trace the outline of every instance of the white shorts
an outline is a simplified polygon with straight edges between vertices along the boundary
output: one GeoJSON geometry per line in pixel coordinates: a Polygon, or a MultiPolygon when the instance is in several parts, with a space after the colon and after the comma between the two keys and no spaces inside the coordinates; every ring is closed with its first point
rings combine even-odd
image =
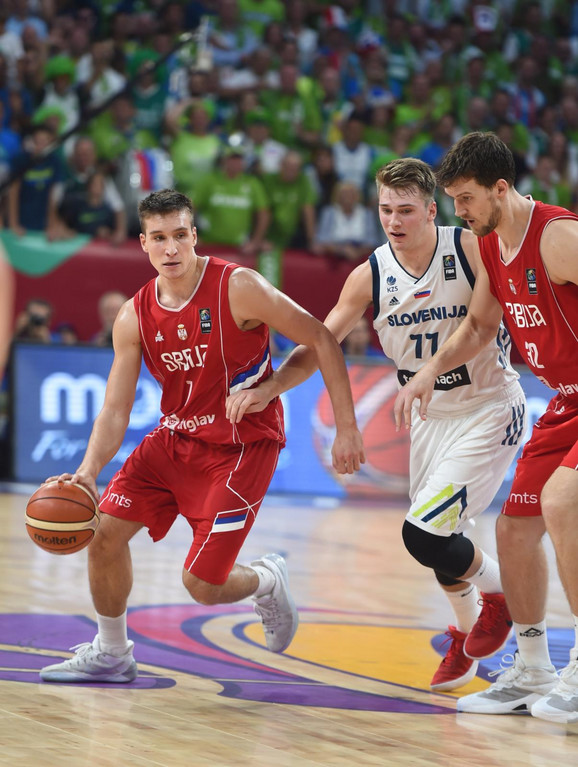
{"type": "Polygon", "coordinates": [[[526,430],[526,402],[521,386],[516,382],[494,399],[487,401],[478,409],[463,416],[443,418],[429,416],[423,422],[415,412],[412,418],[410,460],[410,490],[411,506],[405,520],[435,535],[447,536],[462,531],[469,520],[481,513],[490,505],[502,482],[508,468],[515,456],[526,430]]]}

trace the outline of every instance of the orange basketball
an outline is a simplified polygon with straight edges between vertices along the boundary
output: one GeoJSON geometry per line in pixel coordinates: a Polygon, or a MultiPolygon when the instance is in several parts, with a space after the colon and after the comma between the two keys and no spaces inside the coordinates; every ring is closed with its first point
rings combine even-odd
{"type": "Polygon", "coordinates": [[[41,486],[29,499],[26,508],[26,526],[29,536],[40,548],[55,554],[70,554],[85,548],[93,538],[100,521],[100,513],[97,502],[90,492],[82,486],[68,481],[55,481],[41,486]]]}

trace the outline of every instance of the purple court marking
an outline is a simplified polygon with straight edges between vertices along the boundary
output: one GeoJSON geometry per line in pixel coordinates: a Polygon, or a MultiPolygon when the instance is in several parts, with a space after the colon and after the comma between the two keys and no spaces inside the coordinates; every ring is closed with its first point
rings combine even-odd
{"type": "MultiPolygon", "coordinates": [[[[400,686],[400,697],[385,696],[326,684],[303,676],[289,673],[247,659],[216,646],[203,636],[202,627],[205,622],[224,615],[238,614],[240,622],[246,622],[250,608],[229,605],[209,607],[192,604],[136,608],[129,610],[128,620],[130,637],[135,641],[137,662],[200,677],[213,679],[224,687],[220,695],[236,699],[348,710],[378,711],[414,714],[454,714],[454,708],[405,700],[400,686]]],[[[4,644],[23,648],[22,652],[11,650],[0,653],[0,680],[39,683],[37,672],[41,667],[68,657],[58,653],[67,652],[71,646],[94,639],[95,623],[82,616],[0,614],[0,635],[4,644]],[[51,656],[30,654],[25,648],[54,652],[51,656]]],[[[115,689],[147,689],[174,686],[175,679],[159,675],[141,673],[134,682],[124,685],[115,685],[115,689]]],[[[111,687],[105,684],[82,683],[91,687],[111,687]]]]}

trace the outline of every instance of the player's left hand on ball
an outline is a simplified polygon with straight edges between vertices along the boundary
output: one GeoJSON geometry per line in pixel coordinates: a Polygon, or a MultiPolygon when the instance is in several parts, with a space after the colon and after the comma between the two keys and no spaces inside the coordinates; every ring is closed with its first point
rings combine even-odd
{"type": "Polygon", "coordinates": [[[87,473],[77,471],[71,478],[71,481],[77,484],[81,485],[91,493],[97,502],[100,498],[100,494],[97,488],[96,482],[92,475],[87,473]]]}
{"type": "Polygon", "coordinates": [[[69,473],[63,473],[63,474],[52,476],[44,480],[43,485],[58,481],[63,482],[72,480],[73,475],[69,473]]]}

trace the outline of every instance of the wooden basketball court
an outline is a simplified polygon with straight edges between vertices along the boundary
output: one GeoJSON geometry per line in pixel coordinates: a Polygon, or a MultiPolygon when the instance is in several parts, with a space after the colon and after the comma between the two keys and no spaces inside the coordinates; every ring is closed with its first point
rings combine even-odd
{"type": "MultiPolygon", "coordinates": [[[[300,608],[301,625],[291,646],[284,655],[269,654],[250,602],[213,608],[193,604],[181,583],[181,568],[189,543],[189,526],[178,521],[165,540],[153,545],[143,530],[132,542],[135,583],[130,602],[129,625],[140,676],[129,685],[54,685],[39,682],[38,669],[68,656],[73,645],[93,639],[95,628],[86,575],[86,551],[62,557],[43,552],[30,541],[23,524],[25,502],[33,488],[0,494],[1,531],[0,548],[0,765],[30,767],[209,767],[291,767],[384,765],[394,767],[555,767],[578,764],[578,727],[549,724],[526,715],[488,716],[455,713],[456,694],[433,694],[427,686],[444,650],[439,648],[452,613],[434,579],[406,554],[399,534],[405,511],[401,505],[339,504],[272,499],[264,505],[243,552],[243,563],[272,550],[286,555],[294,595],[300,608]]],[[[569,609],[563,595],[550,546],[551,582],[548,619],[553,662],[564,667],[573,638],[569,609]]],[[[485,513],[471,536],[493,553],[495,514],[485,513]]],[[[480,664],[479,676],[459,693],[464,694],[487,686],[488,673],[499,666],[499,657],[480,664]]]]}

